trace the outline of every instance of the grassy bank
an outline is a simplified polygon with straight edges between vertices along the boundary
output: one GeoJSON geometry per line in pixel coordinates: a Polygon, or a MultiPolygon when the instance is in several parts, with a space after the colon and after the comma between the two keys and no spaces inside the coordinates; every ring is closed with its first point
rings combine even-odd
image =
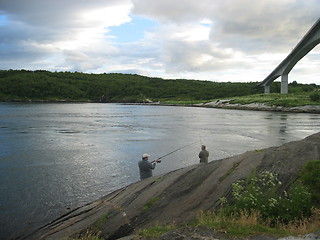
{"type": "Polygon", "coordinates": [[[282,94],[278,93],[268,94],[259,94],[237,97],[232,97],[230,103],[244,104],[257,103],[263,103],[269,105],[287,107],[293,107],[309,105],[320,105],[320,91],[319,93],[315,92],[311,93],[300,93],[282,94]]]}
{"type": "MultiPolygon", "coordinates": [[[[303,93],[299,93],[283,94],[278,93],[266,94],[258,94],[242,96],[232,97],[226,99],[230,100],[229,104],[240,104],[244,105],[248,104],[257,103],[264,104],[272,106],[291,107],[296,107],[308,105],[320,105],[320,92],[307,92],[303,93]]],[[[197,100],[198,101],[192,100],[187,101],[185,100],[167,100],[160,102],[164,104],[179,105],[192,105],[221,100],[221,99],[213,99],[209,101],[197,100]]]]}
{"type": "Polygon", "coordinates": [[[178,226],[173,224],[164,226],[155,226],[145,229],[140,230],[136,239],[159,239],[160,236],[173,230],[186,229],[190,229],[190,234],[197,229],[202,229],[206,232],[212,230],[212,234],[224,235],[227,237],[240,239],[250,236],[260,236],[258,235],[272,236],[278,238],[289,236],[295,236],[307,234],[319,230],[320,226],[320,210],[314,210],[313,218],[307,218],[303,220],[295,222],[293,221],[288,224],[279,224],[275,226],[270,226],[269,222],[261,222],[259,219],[259,212],[249,214],[245,211],[238,217],[225,215],[220,213],[204,212],[199,213],[194,223],[183,226],[178,226]]]}

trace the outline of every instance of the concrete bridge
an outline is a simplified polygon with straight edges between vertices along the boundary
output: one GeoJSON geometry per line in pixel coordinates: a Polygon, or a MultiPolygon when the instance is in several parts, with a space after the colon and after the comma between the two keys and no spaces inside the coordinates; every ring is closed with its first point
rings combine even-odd
{"type": "Polygon", "coordinates": [[[301,59],[307,54],[317,45],[320,43],[320,17],[297,45],[285,59],[265,78],[258,86],[264,87],[264,93],[270,93],[270,86],[272,82],[281,76],[281,93],[288,93],[288,74],[296,64],[301,59]]]}

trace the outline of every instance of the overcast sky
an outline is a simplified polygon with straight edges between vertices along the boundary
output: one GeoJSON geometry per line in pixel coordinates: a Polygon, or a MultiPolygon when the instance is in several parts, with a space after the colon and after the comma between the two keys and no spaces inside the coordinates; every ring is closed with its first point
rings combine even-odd
{"type": "MultiPolygon", "coordinates": [[[[241,82],[262,81],[290,52],[320,16],[320,0],[314,0],[115,0],[0,0],[0,69],[24,69],[33,70],[42,69],[52,71],[77,71],[91,73],[117,72],[124,73],[134,73],[153,77],[199,79],[204,80],[241,82]]],[[[317,46],[295,66],[289,75],[289,82],[320,84],[320,47],[317,46]]]]}

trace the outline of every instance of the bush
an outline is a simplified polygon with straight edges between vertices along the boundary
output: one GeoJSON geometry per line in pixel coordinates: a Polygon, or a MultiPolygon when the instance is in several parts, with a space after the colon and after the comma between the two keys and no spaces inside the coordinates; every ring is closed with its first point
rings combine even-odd
{"type": "Polygon", "coordinates": [[[320,102],[320,94],[318,93],[314,93],[310,95],[310,100],[316,102],[320,102]]]}
{"type": "Polygon", "coordinates": [[[312,201],[315,206],[320,207],[320,160],[315,160],[317,161],[310,161],[306,163],[303,167],[301,171],[300,177],[303,184],[307,186],[310,189],[312,201]]]}
{"type": "Polygon", "coordinates": [[[226,211],[230,214],[239,214],[244,211],[249,213],[254,212],[259,212],[263,220],[267,220],[271,223],[287,223],[294,219],[298,220],[311,215],[312,204],[311,203],[311,195],[306,187],[299,182],[295,183],[289,190],[288,192],[282,192],[281,194],[277,194],[277,190],[281,183],[275,174],[267,171],[263,172],[257,175],[255,171],[245,180],[240,180],[232,185],[232,194],[235,201],[226,211]]]}

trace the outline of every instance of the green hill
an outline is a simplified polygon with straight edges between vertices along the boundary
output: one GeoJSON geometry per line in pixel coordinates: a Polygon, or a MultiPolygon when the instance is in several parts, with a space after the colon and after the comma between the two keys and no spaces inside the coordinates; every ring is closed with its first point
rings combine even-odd
{"type": "MultiPolygon", "coordinates": [[[[132,74],[109,73],[99,74],[90,74],[75,72],[51,72],[43,70],[30,71],[26,70],[0,70],[0,101],[81,101],[104,102],[142,102],[148,99],[155,101],[162,101],[169,100],[182,101],[186,100],[193,101],[199,101],[239,96],[243,96],[262,93],[263,89],[257,87],[258,82],[244,83],[219,82],[179,79],[169,79],[153,78],[132,74]]],[[[319,88],[319,86],[312,84],[308,85],[295,83],[289,85],[289,91],[298,92],[309,92],[319,88]]],[[[271,92],[279,92],[280,87],[280,83],[274,83],[271,87],[271,92]]]]}

